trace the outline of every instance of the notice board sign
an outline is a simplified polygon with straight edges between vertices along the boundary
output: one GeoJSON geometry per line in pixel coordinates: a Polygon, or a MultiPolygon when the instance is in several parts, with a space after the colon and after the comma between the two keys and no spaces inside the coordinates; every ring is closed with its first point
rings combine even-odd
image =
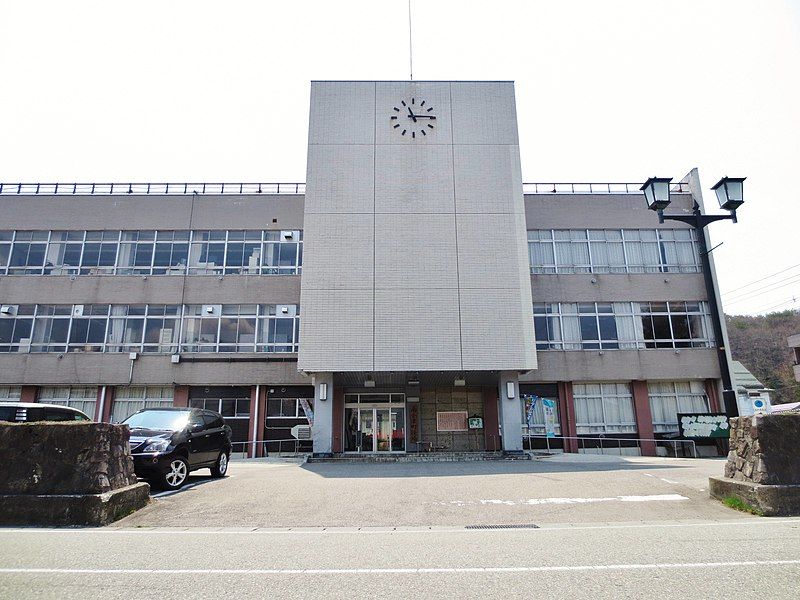
{"type": "Polygon", "coordinates": [[[467,411],[445,411],[445,412],[436,412],[437,420],[437,432],[449,432],[468,431],[468,415],[467,411]]]}
{"type": "Polygon", "coordinates": [[[469,429],[483,429],[483,419],[480,417],[473,416],[475,417],[470,417],[468,421],[469,429]]]}
{"type": "Polygon", "coordinates": [[[680,436],[688,438],[729,438],[730,431],[728,418],[725,413],[677,413],[680,436]]]}

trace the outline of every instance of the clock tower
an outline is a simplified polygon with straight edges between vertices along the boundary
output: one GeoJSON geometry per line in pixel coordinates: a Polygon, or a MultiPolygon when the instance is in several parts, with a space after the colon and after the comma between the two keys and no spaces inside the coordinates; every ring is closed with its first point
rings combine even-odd
{"type": "Polygon", "coordinates": [[[352,382],[360,375],[380,385],[382,374],[439,373],[444,381],[469,379],[470,372],[489,378],[516,381],[517,374],[536,368],[531,293],[513,82],[317,82],[312,83],[304,225],[305,246],[301,296],[301,338],[298,368],[332,385],[336,375],[349,373],[352,382]]]}

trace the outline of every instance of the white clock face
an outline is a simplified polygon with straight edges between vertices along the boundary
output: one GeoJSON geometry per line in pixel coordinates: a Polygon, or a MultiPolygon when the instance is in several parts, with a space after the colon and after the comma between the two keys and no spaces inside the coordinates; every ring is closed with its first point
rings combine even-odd
{"type": "Polygon", "coordinates": [[[436,128],[436,118],[434,108],[423,99],[412,97],[408,99],[402,99],[399,104],[394,106],[390,115],[390,122],[392,129],[402,136],[407,136],[414,139],[426,137],[436,128]]]}

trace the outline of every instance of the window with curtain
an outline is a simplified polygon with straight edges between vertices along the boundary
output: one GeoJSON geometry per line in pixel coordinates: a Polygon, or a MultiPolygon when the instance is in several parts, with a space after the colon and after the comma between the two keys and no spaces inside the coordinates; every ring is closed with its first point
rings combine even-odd
{"type": "Polygon", "coordinates": [[[573,385],[573,392],[576,415],[576,423],[577,433],[587,435],[602,433],[636,433],[637,429],[632,395],[629,384],[625,382],[614,382],[610,383],[577,383],[573,385]]]}
{"type": "Polygon", "coordinates": [[[536,274],[575,273],[650,273],[669,272],[696,273],[701,270],[695,231],[688,228],[676,229],[610,229],[566,230],[528,230],[529,255],[531,272],[536,274]]]}
{"type": "Polygon", "coordinates": [[[0,386],[0,401],[19,401],[21,397],[21,386],[0,386]]]}
{"type": "Polygon", "coordinates": [[[41,403],[62,405],[71,407],[81,411],[93,419],[97,400],[98,390],[97,386],[68,387],[70,386],[44,386],[39,388],[37,401],[41,403]]]}
{"type": "Polygon", "coordinates": [[[0,275],[172,275],[245,274],[288,275],[301,273],[303,247],[303,234],[301,230],[184,230],[18,231],[0,230],[0,275]]]}
{"type": "Polygon", "coordinates": [[[709,404],[703,381],[648,381],[648,388],[649,399],[654,429],[658,433],[675,433],[679,431],[677,413],[709,412],[709,404]]]}
{"type": "Polygon", "coordinates": [[[534,326],[538,350],[597,350],[708,347],[714,345],[707,302],[675,302],[553,303],[533,303],[534,326]]]}
{"type": "Polygon", "coordinates": [[[112,408],[111,420],[115,423],[121,422],[137,411],[150,408],[168,408],[173,406],[174,391],[172,386],[121,386],[116,388],[112,408]]]}

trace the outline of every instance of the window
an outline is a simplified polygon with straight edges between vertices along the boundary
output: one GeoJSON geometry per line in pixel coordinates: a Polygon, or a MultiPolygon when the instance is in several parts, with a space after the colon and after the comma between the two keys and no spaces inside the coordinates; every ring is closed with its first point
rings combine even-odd
{"type": "Polygon", "coordinates": [[[674,302],[552,303],[533,303],[534,326],[538,350],[597,350],[710,347],[714,344],[707,302],[674,302]]]}
{"type": "Polygon", "coordinates": [[[21,397],[21,386],[0,386],[0,401],[19,401],[21,397]]]}
{"type": "Polygon", "coordinates": [[[577,433],[587,435],[602,433],[635,433],[637,429],[632,395],[628,383],[590,383],[573,385],[573,392],[575,407],[577,433]]]}
{"type": "Polygon", "coordinates": [[[10,306],[10,312],[7,314],[0,314],[0,352],[29,352],[31,348],[31,337],[36,307],[35,305],[19,305],[17,306],[10,306]]]}
{"type": "Polygon", "coordinates": [[[8,311],[0,314],[0,352],[134,352],[170,354],[180,352],[271,352],[278,353],[297,352],[299,341],[299,307],[294,305],[176,305],[6,305],[8,311]]]}
{"type": "Polygon", "coordinates": [[[38,402],[46,404],[54,404],[68,406],[81,411],[91,418],[95,417],[94,416],[98,392],[96,385],[91,387],[40,387],[38,395],[38,402]]]}
{"type": "Polygon", "coordinates": [[[528,231],[528,242],[531,273],[539,274],[602,273],[652,273],[667,272],[696,273],[701,270],[695,230],[685,228],[681,229],[539,230],[528,231]]]}
{"type": "Polygon", "coordinates": [[[702,381],[688,381],[668,382],[650,381],[648,385],[649,400],[653,422],[655,432],[679,432],[677,413],[709,412],[709,404],[702,381]]]}
{"type": "Polygon", "coordinates": [[[167,408],[173,406],[173,386],[124,386],[116,388],[112,408],[111,422],[121,422],[131,415],[140,410],[150,408],[167,408]]]}
{"type": "Polygon", "coordinates": [[[302,261],[302,231],[222,230],[112,230],[105,231],[0,231],[0,274],[25,275],[154,275],[262,274],[269,275],[300,274],[302,261]]]}
{"type": "Polygon", "coordinates": [[[282,398],[268,397],[267,402],[267,417],[274,419],[306,419],[306,414],[301,403],[306,402],[310,409],[313,411],[314,398],[282,398]]]}
{"type": "Polygon", "coordinates": [[[249,419],[250,411],[250,398],[193,398],[188,402],[191,407],[213,411],[219,413],[226,419],[249,419]]]}

